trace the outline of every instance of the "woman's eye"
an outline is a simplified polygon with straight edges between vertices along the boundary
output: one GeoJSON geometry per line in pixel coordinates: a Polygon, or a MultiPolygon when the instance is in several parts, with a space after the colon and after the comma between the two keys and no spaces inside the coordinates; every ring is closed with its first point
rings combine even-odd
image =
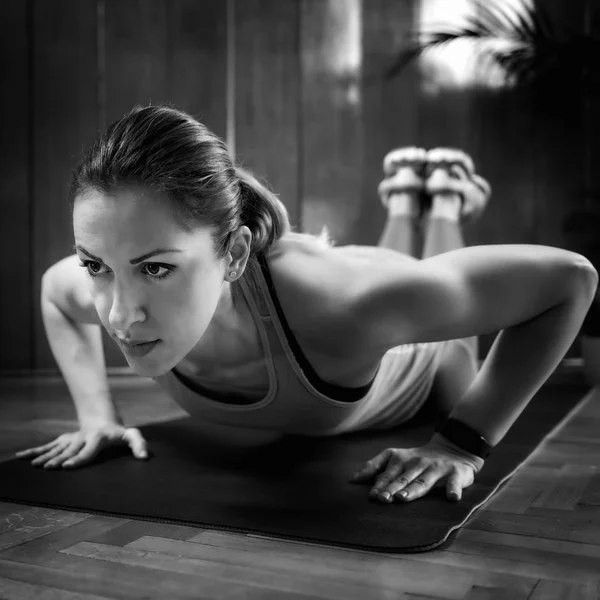
{"type": "MultiPolygon", "coordinates": [[[[157,280],[163,279],[171,275],[176,268],[156,263],[144,263],[142,266],[142,272],[146,271],[145,274],[147,274],[150,279],[157,280]]],[[[80,262],[80,266],[86,269],[86,273],[91,277],[97,277],[106,274],[98,270],[102,265],[96,261],[84,260],[80,262]]]]}
{"type": "Polygon", "coordinates": [[[99,266],[99,263],[95,261],[90,261],[84,260],[80,262],[79,266],[80,266],[86,269],[86,273],[90,276],[95,277],[101,274],[95,271],[95,267],[99,266]],[[93,264],[94,268],[94,269],[90,270],[90,269],[93,264]]]}

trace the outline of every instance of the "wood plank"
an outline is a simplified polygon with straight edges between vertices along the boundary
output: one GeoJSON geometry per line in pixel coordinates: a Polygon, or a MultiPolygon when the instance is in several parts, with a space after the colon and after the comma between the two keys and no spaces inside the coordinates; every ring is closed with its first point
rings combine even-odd
{"type": "Polygon", "coordinates": [[[188,540],[193,537],[202,533],[204,530],[200,528],[166,523],[132,520],[126,522],[119,526],[104,532],[86,540],[91,542],[113,546],[124,546],[144,536],[152,536],[176,540],[188,540]]]}
{"type": "Polygon", "coordinates": [[[548,580],[540,580],[533,593],[530,597],[530,600],[597,600],[600,590],[597,583],[593,582],[568,583],[564,582],[548,580]]]}
{"type": "Polygon", "coordinates": [[[39,507],[22,507],[13,504],[14,510],[9,514],[5,514],[0,521],[0,551],[22,544],[57,531],[86,520],[89,516],[85,514],[39,507]]]}
{"type": "Polygon", "coordinates": [[[588,505],[593,506],[600,507],[600,475],[595,475],[591,480],[588,485],[583,495],[579,501],[580,505],[588,505]]]}
{"type": "Polygon", "coordinates": [[[535,456],[531,463],[537,465],[551,465],[560,463],[573,466],[578,465],[588,467],[600,466],[600,445],[594,443],[578,442],[568,442],[560,440],[549,441],[543,453],[535,456]]]}
{"type": "Polygon", "coordinates": [[[167,78],[167,9],[165,0],[106,0],[105,4],[106,92],[106,122],[109,124],[120,118],[137,104],[146,105],[169,101],[167,78]]]}
{"type": "Polygon", "coordinates": [[[518,598],[524,600],[528,599],[531,592],[524,590],[517,594],[513,588],[491,588],[484,586],[474,586],[465,598],[467,600],[502,600],[506,598],[518,598]]]}
{"type": "Polygon", "coordinates": [[[362,11],[359,0],[349,0],[343,3],[314,0],[302,0],[300,19],[300,57],[302,89],[301,104],[302,117],[301,180],[302,215],[301,230],[318,234],[325,224],[337,245],[353,243],[354,228],[359,218],[361,205],[362,163],[364,140],[361,117],[362,103],[360,87],[362,11]]]}
{"type": "Polygon", "coordinates": [[[51,3],[35,0],[33,4],[33,138],[32,203],[34,207],[31,233],[33,241],[32,263],[35,353],[34,369],[57,368],[46,337],[39,308],[41,277],[45,270],[60,259],[72,253],[73,236],[72,221],[67,194],[71,173],[85,147],[94,140],[97,129],[97,97],[96,0],[63,0],[51,3]]]}
{"type": "MultiPolygon", "coordinates": [[[[444,594],[462,597],[460,589],[455,587],[459,579],[466,592],[473,585],[504,588],[512,586],[518,588],[519,593],[529,593],[537,581],[528,577],[516,577],[494,572],[485,572],[478,570],[452,569],[447,570],[437,565],[433,573],[428,566],[422,573],[415,563],[419,555],[415,554],[395,554],[361,551],[299,541],[279,540],[262,536],[208,531],[200,534],[189,541],[220,548],[234,550],[244,550],[251,553],[266,553],[275,552],[280,556],[293,561],[305,561],[309,570],[308,562],[315,560],[323,564],[342,569],[351,569],[358,573],[372,568],[378,571],[388,565],[391,571],[401,576],[405,567],[414,576],[406,578],[412,582],[403,588],[408,593],[417,591],[412,586],[423,586],[428,574],[435,579],[436,590],[444,590],[444,594]],[[450,577],[452,583],[449,585],[446,576],[450,577]]],[[[418,588],[419,594],[427,594],[427,589],[418,588]]]]}
{"type": "Polygon", "coordinates": [[[168,94],[168,100],[177,108],[191,114],[224,140],[227,136],[227,3],[220,0],[172,0],[166,4],[167,16],[167,51],[166,55],[167,67],[166,71],[168,94]]]}
{"type": "Polygon", "coordinates": [[[0,519],[0,551],[7,549],[55,531],[59,531],[74,524],[85,520],[89,516],[79,513],[73,513],[62,510],[54,510],[35,506],[23,508],[18,508],[15,504],[15,510],[0,519]]]}
{"type": "MultiPolygon", "coordinates": [[[[425,577],[421,577],[417,565],[394,558],[373,562],[360,561],[360,568],[353,568],[352,562],[343,568],[305,556],[305,560],[288,560],[277,552],[262,553],[257,549],[246,552],[175,541],[144,537],[122,549],[87,543],[81,543],[63,551],[80,556],[101,556],[103,560],[113,560],[121,563],[134,564],[144,563],[156,568],[182,573],[203,571],[229,580],[252,582],[256,585],[270,584],[278,589],[296,591],[304,589],[314,594],[329,597],[364,598],[367,591],[377,587],[380,595],[393,591],[410,591],[425,593],[433,591],[434,585],[425,577]]],[[[471,580],[471,573],[460,575],[455,572],[450,576],[444,578],[444,585],[450,597],[461,597],[471,580]]],[[[436,577],[437,585],[441,578],[436,577]]]]}
{"type": "MultiPolygon", "coordinates": [[[[539,538],[531,536],[518,534],[512,534],[466,529],[461,529],[455,535],[456,540],[480,543],[491,543],[495,545],[503,545],[514,548],[514,547],[523,548],[541,551],[553,552],[560,555],[568,555],[576,557],[580,556],[589,557],[596,559],[600,559],[600,545],[574,542],[561,540],[539,538]]],[[[453,547],[448,549],[453,552],[453,547]]]]}
{"type": "MultiPolygon", "coordinates": [[[[361,99],[362,147],[361,159],[363,167],[360,188],[358,215],[353,224],[352,233],[352,243],[376,245],[381,235],[387,216],[381,204],[377,191],[377,186],[383,178],[383,159],[390,150],[398,147],[418,145],[420,141],[419,121],[420,77],[418,66],[413,63],[392,80],[385,80],[384,73],[391,64],[396,52],[413,26],[418,12],[418,4],[413,2],[399,2],[395,0],[371,0],[362,4],[362,46],[361,99]]],[[[357,138],[356,144],[360,144],[361,140],[357,138]]]]}
{"type": "Polygon", "coordinates": [[[52,552],[37,556],[34,561],[15,553],[8,561],[0,555],[0,577],[21,581],[38,585],[50,586],[76,593],[89,593],[127,600],[146,600],[157,596],[174,600],[213,600],[217,598],[225,600],[277,600],[282,596],[270,595],[264,588],[238,583],[234,581],[228,582],[198,573],[189,574],[179,573],[172,575],[160,570],[107,562],[103,560],[93,560],[52,552]]]}
{"type": "Polygon", "coordinates": [[[32,244],[30,222],[32,210],[31,185],[31,139],[33,128],[30,101],[32,92],[30,88],[30,54],[31,42],[30,13],[26,2],[2,2],[0,6],[0,21],[5,25],[0,40],[0,66],[5,93],[0,95],[0,125],[2,132],[0,139],[0,212],[0,253],[4,258],[1,268],[2,290],[0,297],[0,369],[31,369],[33,364],[32,313],[34,309],[32,283],[32,244]]]}
{"type": "Polygon", "coordinates": [[[41,535],[32,535],[25,541],[17,546],[5,549],[0,553],[0,557],[10,560],[32,559],[50,552],[55,553],[88,537],[99,535],[123,524],[127,520],[116,518],[43,508],[32,507],[52,516],[56,525],[51,529],[42,522],[42,526],[46,526],[46,531],[41,535]]]}
{"type": "Polygon", "coordinates": [[[541,493],[535,499],[531,506],[537,508],[544,508],[558,510],[572,511],[579,502],[592,481],[594,475],[600,471],[600,467],[595,465],[591,466],[579,465],[564,465],[557,474],[557,477],[553,484],[545,487],[541,493]]]}
{"type": "Polygon", "coordinates": [[[495,569],[498,564],[498,570],[504,571],[505,560],[518,562],[526,565],[530,570],[530,576],[548,579],[553,578],[558,580],[564,578],[569,581],[587,579],[597,581],[600,564],[600,557],[587,554],[573,555],[547,549],[543,550],[536,547],[528,547],[493,543],[492,539],[488,538],[484,541],[470,540],[464,537],[456,540],[448,554],[456,555],[463,559],[476,556],[476,560],[484,560],[495,569]]]}
{"type": "MultiPolygon", "coordinates": [[[[600,526],[591,519],[578,517],[561,512],[559,516],[553,511],[552,515],[542,509],[529,509],[525,515],[493,512],[486,510],[479,510],[475,515],[464,527],[468,529],[533,536],[544,539],[560,540],[592,544],[596,545],[600,544],[600,526]]],[[[597,511],[596,520],[600,516],[597,511]]]]}
{"type": "Polygon", "coordinates": [[[41,600],[110,600],[109,596],[103,596],[96,594],[92,594],[77,592],[72,592],[56,587],[39,584],[32,584],[21,581],[17,581],[2,577],[0,577],[0,597],[4,600],[14,599],[17,600],[26,600],[30,599],[41,600]]]}
{"type": "Polygon", "coordinates": [[[230,34],[234,36],[234,88],[229,90],[235,106],[234,133],[235,145],[232,149],[243,164],[253,170],[261,179],[265,180],[287,208],[292,224],[297,226],[300,214],[300,157],[301,145],[299,125],[301,107],[299,100],[301,80],[298,65],[299,8],[301,2],[294,0],[232,0],[233,11],[230,34]]]}
{"type": "Polygon", "coordinates": [[[585,561],[580,558],[576,561],[571,562],[567,557],[560,557],[554,562],[544,562],[542,558],[529,551],[489,544],[468,544],[460,542],[452,542],[453,552],[434,551],[417,555],[412,560],[428,563],[437,567],[444,565],[448,567],[478,569],[487,572],[493,572],[526,578],[543,579],[553,579],[568,582],[587,580],[600,583],[600,577],[598,569],[598,560],[589,559],[585,561]]]}
{"type": "Polygon", "coordinates": [[[564,511],[545,508],[530,507],[527,512],[527,515],[544,518],[548,518],[561,523],[569,523],[575,527],[583,526],[589,528],[600,524],[600,509],[592,505],[586,505],[578,503],[571,512],[564,511]]]}
{"type": "Polygon", "coordinates": [[[545,488],[556,481],[560,468],[552,466],[538,466],[531,464],[525,464],[511,480],[511,485],[505,486],[498,492],[492,496],[491,500],[486,505],[486,509],[490,511],[518,514],[524,514],[545,488]]]}
{"type": "Polygon", "coordinates": [[[23,581],[79,592],[105,594],[111,597],[143,599],[150,597],[158,591],[165,597],[176,599],[201,598],[269,598],[262,594],[265,590],[232,582],[225,585],[221,580],[192,571],[171,576],[164,571],[121,564],[86,559],[61,553],[65,549],[70,548],[84,540],[95,537],[124,524],[127,520],[110,517],[86,515],[86,519],[62,529],[46,533],[27,542],[0,552],[0,577],[23,581]]]}

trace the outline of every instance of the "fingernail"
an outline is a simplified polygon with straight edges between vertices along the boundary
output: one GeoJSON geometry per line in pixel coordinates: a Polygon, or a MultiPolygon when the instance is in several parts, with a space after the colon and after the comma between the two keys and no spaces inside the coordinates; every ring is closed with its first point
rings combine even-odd
{"type": "Polygon", "coordinates": [[[73,462],[71,461],[67,461],[63,463],[64,468],[65,467],[69,467],[73,465],[73,462]]]}
{"type": "Polygon", "coordinates": [[[399,496],[403,498],[405,498],[409,495],[408,494],[406,491],[402,491],[398,493],[399,496]]]}
{"type": "Polygon", "coordinates": [[[391,496],[389,492],[383,492],[381,495],[382,498],[387,501],[389,500],[391,496]]]}

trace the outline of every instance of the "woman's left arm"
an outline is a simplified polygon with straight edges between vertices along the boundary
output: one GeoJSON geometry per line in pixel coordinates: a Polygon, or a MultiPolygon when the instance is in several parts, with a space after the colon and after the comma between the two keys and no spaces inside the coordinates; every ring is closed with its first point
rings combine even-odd
{"type": "MultiPolygon", "coordinates": [[[[528,319],[511,325],[501,330],[473,382],[450,416],[469,426],[494,446],[502,439],[533,397],[556,368],[574,340],[594,298],[598,283],[598,274],[591,264],[581,257],[576,256],[571,269],[557,269],[553,297],[548,299],[548,307],[528,319]]],[[[388,492],[392,497],[401,490],[408,491],[408,501],[425,495],[438,480],[446,479],[448,499],[461,499],[461,489],[471,484],[474,476],[483,466],[483,460],[456,446],[439,434],[435,434],[428,444],[419,449],[387,449],[374,458],[354,477],[354,481],[361,481],[381,472],[370,495],[385,500],[384,493],[388,492]]],[[[564,256],[572,259],[576,255],[564,256]]]]}
{"type": "Polygon", "coordinates": [[[568,287],[563,302],[527,321],[508,328],[499,333],[472,384],[458,404],[453,409],[450,416],[468,425],[485,438],[492,447],[499,443],[533,397],[557,367],[573,342],[591,305],[598,281],[589,277],[574,278],[568,287]]]}

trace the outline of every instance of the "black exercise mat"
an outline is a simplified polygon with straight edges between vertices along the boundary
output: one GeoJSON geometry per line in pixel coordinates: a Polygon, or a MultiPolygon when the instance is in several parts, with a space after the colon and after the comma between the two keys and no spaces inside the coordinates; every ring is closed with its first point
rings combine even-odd
{"type": "Polygon", "coordinates": [[[127,448],[106,449],[87,467],[71,470],[47,470],[31,467],[30,459],[12,460],[0,465],[0,499],[5,501],[122,517],[237,531],[385,552],[416,552],[432,549],[441,544],[516,471],[541,442],[579,406],[589,388],[582,384],[567,385],[545,384],[486,463],[473,485],[465,490],[461,502],[453,503],[446,501],[443,487],[436,488],[426,496],[413,502],[384,504],[369,501],[367,494],[371,486],[350,483],[348,479],[363,463],[385,448],[418,445],[428,440],[433,430],[432,422],[383,432],[364,432],[331,438],[288,438],[259,449],[221,453],[202,441],[190,418],[139,427],[149,443],[152,458],[146,462],[135,459],[127,448]]]}

